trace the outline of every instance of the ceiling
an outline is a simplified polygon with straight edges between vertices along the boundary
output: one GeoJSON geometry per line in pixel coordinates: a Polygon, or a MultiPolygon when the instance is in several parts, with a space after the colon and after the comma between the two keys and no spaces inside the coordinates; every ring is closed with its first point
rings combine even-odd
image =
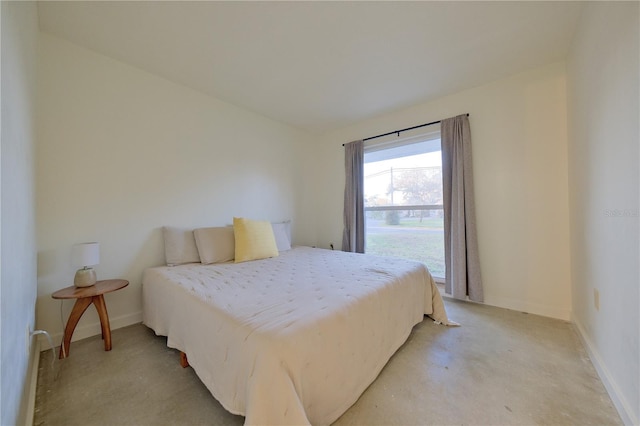
{"type": "Polygon", "coordinates": [[[579,2],[196,2],[175,1],[111,2],[77,1],[67,2],[45,1],[38,4],[40,29],[105,55],[268,117],[311,132],[324,132],[502,78],[517,72],[563,59],[567,54],[582,6],[579,2]]]}

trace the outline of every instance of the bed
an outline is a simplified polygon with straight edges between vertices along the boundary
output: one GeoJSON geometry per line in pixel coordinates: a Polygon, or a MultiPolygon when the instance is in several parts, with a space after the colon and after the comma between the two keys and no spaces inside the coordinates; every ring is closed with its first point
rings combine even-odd
{"type": "Polygon", "coordinates": [[[167,345],[185,353],[191,366],[212,394],[229,412],[245,416],[245,424],[331,424],[346,411],[375,379],[392,355],[407,339],[413,327],[428,315],[437,322],[450,324],[439,293],[427,268],[419,262],[306,247],[294,247],[276,257],[242,263],[193,264],[148,268],[143,275],[143,322],[157,334],[167,337],[167,345]]]}

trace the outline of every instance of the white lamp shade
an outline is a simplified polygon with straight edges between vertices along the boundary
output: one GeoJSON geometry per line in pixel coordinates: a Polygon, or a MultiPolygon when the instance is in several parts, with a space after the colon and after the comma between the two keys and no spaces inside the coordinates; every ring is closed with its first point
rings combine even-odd
{"type": "Polygon", "coordinates": [[[72,262],[74,267],[81,267],[97,265],[99,264],[99,242],[91,242],[87,243],[75,244],[72,248],[72,262]]]}

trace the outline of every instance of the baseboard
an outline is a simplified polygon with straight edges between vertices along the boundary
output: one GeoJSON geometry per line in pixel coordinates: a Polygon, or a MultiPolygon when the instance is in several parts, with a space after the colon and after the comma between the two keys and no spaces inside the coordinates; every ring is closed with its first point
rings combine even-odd
{"type": "MultiPolygon", "coordinates": [[[[113,330],[142,322],[142,311],[135,313],[109,318],[110,328],[113,330]]],[[[101,334],[100,322],[96,320],[96,322],[77,327],[74,332],[72,338],[72,342],[80,340],[97,335],[101,334]]],[[[60,345],[63,336],[63,332],[59,332],[51,335],[55,345],[60,345]]],[[[41,344],[41,350],[45,350],[49,346],[44,336],[39,336],[41,344]]]]}
{"type": "Polygon", "coordinates": [[[595,346],[587,334],[579,321],[574,317],[572,322],[580,337],[587,351],[588,355],[620,416],[625,425],[639,425],[639,419],[635,416],[629,403],[617,385],[599,354],[595,346]]]}
{"type": "Polygon", "coordinates": [[[533,303],[525,302],[519,300],[515,300],[502,298],[485,298],[484,304],[497,307],[523,312],[566,321],[571,321],[571,315],[570,311],[557,307],[533,303]]]}
{"type": "MultiPolygon", "coordinates": [[[[466,302],[483,304],[484,305],[532,314],[566,321],[570,321],[571,315],[569,311],[553,308],[546,306],[505,299],[499,299],[493,298],[482,302],[474,302],[466,299],[466,302]]],[[[450,295],[441,290],[440,292],[443,299],[456,300],[450,295]]]]}
{"type": "Polygon", "coordinates": [[[28,388],[26,411],[24,421],[24,426],[31,426],[33,425],[35,409],[37,384],[40,356],[40,343],[38,339],[34,339],[34,350],[32,350],[30,355],[31,359],[30,364],[29,380],[27,384],[28,388]]]}

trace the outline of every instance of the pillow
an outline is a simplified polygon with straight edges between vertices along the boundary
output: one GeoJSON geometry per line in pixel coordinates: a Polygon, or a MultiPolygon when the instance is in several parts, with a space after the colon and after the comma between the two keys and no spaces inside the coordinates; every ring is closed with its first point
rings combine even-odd
{"type": "Polygon", "coordinates": [[[272,223],[272,227],[278,251],[285,251],[291,249],[291,222],[289,221],[278,223],[272,223]]]}
{"type": "Polygon", "coordinates": [[[163,230],[165,250],[165,258],[167,266],[173,266],[183,264],[201,262],[196,245],[194,235],[191,229],[180,228],[165,226],[163,230]]]}
{"type": "Polygon", "coordinates": [[[227,227],[219,227],[199,228],[194,230],[194,236],[201,263],[206,264],[226,262],[234,259],[235,245],[233,227],[225,226],[227,227]]]}
{"type": "Polygon", "coordinates": [[[233,224],[235,239],[235,261],[236,263],[278,256],[278,251],[271,223],[267,221],[257,221],[241,218],[233,218],[233,224]]]}

